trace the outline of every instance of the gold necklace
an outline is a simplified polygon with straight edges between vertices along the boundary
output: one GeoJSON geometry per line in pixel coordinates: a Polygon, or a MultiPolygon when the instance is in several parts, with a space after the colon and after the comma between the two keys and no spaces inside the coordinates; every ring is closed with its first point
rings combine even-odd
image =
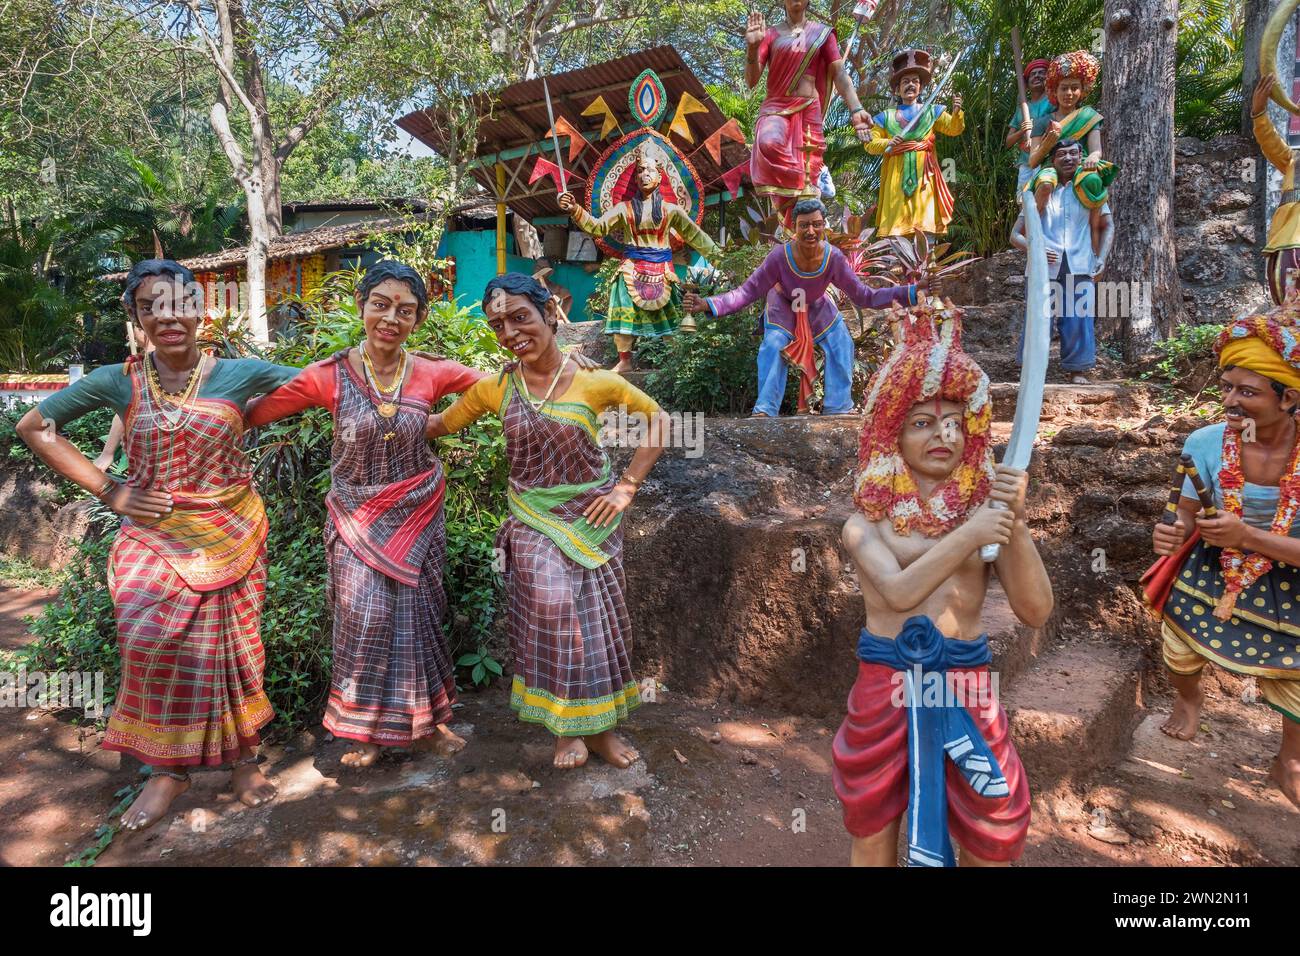
{"type": "Polygon", "coordinates": [[[519,373],[522,386],[522,391],[526,399],[534,409],[538,410],[549,401],[556,387],[571,356],[571,353],[564,353],[564,357],[544,397],[540,400],[533,399],[523,375],[521,368],[519,373]]]}
{"type": "Polygon", "coordinates": [[[182,415],[186,415],[186,421],[201,377],[200,371],[205,363],[202,353],[198,362],[191,371],[184,389],[181,393],[168,393],[162,387],[152,354],[145,360],[146,382],[165,424],[160,423],[159,427],[166,431],[173,431],[182,425],[182,415]]]}
{"type": "Polygon", "coordinates": [[[203,363],[203,356],[200,352],[199,361],[193,366],[188,375],[185,384],[181,390],[174,392],[169,392],[162,388],[156,365],[156,360],[151,352],[147,366],[148,374],[151,380],[157,387],[158,392],[169,400],[185,403],[192,392],[197,378],[198,372],[203,363]]]}
{"type": "Polygon", "coordinates": [[[391,418],[397,413],[401,387],[405,374],[407,353],[403,347],[400,351],[398,368],[392,382],[387,388],[380,384],[378,374],[366,350],[363,342],[360,347],[364,372],[368,383],[380,395],[381,400],[377,405],[377,410],[382,417],[391,418]]]}

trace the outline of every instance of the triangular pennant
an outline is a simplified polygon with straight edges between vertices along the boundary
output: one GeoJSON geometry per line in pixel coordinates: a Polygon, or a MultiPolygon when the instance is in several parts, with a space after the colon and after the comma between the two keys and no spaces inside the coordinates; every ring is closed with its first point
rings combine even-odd
{"type": "Polygon", "coordinates": [[[555,119],[554,127],[546,133],[548,140],[553,136],[569,136],[568,161],[571,165],[586,146],[590,145],[581,132],[561,115],[555,119]]]}
{"type": "Polygon", "coordinates": [[[733,117],[728,120],[723,126],[718,129],[717,134],[740,143],[745,143],[745,136],[741,129],[737,119],[733,117]]]}
{"type": "Polygon", "coordinates": [[[720,165],[721,159],[721,129],[710,135],[705,141],[704,146],[714,163],[720,165]]]}
{"type": "Polygon", "coordinates": [[[722,174],[721,178],[728,191],[733,198],[738,194],[742,178],[749,168],[749,163],[745,162],[736,166],[722,174]]]}
{"type": "Polygon", "coordinates": [[[745,138],[736,118],[731,118],[705,141],[704,146],[715,163],[721,165],[721,142],[724,137],[731,140],[745,144],[745,138]]]}
{"type": "Polygon", "coordinates": [[[737,225],[742,235],[743,240],[748,241],[751,232],[751,228],[747,220],[743,218],[739,218],[737,225]]]}
{"type": "Polygon", "coordinates": [[[530,185],[545,176],[550,176],[555,184],[557,190],[561,189],[561,179],[559,167],[554,163],[539,155],[528,180],[530,185]]]}
{"type": "Polygon", "coordinates": [[[690,113],[707,112],[707,107],[688,92],[683,92],[676,111],[669,127],[669,133],[676,133],[688,142],[693,143],[693,135],[690,130],[687,118],[690,113]]]}
{"type": "Polygon", "coordinates": [[[601,130],[598,138],[603,140],[613,131],[619,129],[619,123],[602,95],[593,100],[580,114],[586,116],[602,116],[601,130]]]}

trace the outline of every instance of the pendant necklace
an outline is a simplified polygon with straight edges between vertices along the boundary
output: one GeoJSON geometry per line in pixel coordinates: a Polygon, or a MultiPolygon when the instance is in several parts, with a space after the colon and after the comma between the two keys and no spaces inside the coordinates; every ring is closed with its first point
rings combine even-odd
{"type": "Polygon", "coordinates": [[[540,400],[534,400],[523,377],[522,370],[520,372],[521,391],[528,402],[535,410],[540,410],[550,399],[558,383],[571,356],[570,353],[564,353],[564,357],[544,397],[540,400]]]}
{"type": "MultiPolygon", "coordinates": [[[[366,350],[364,341],[360,346],[363,368],[367,382],[380,399],[375,405],[377,413],[384,419],[391,419],[396,415],[399,408],[401,390],[405,376],[407,356],[405,348],[401,348],[398,366],[391,384],[386,388],[379,383],[379,376],[366,350]]],[[[383,436],[386,442],[396,436],[395,432],[389,430],[383,436]]]]}
{"type": "Polygon", "coordinates": [[[165,424],[160,423],[160,428],[165,431],[174,431],[188,420],[192,411],[191,402],[196,393],[204,362],[204,357],[201,353],[199,360],[190,372],[183,390],[171,394],[164,390],[157,370],[155,357],[151,354],[145,361],[146,380],[153,400],[165,424]]]}

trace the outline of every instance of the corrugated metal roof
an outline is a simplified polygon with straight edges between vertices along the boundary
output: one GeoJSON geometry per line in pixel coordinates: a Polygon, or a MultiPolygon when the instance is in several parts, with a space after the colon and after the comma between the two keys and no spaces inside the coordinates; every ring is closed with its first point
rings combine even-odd
{"type": "MultiPolygon", "coordinates": [[[[284,234],[269,240],[268,261],[308,256],[334,249],[360,244],[372,236],[401,231],[410,228],[413,222],[436,217],[432,214],[421,214],[406,218],[393,218],[354,223],[324,226],[309,230],[284,234]]],[[[198,273],[211,272],[243,265],[247,255],[247,247],[240,246],[182,260],[181,264],[198,273]]],[[[124,281],[128,273],[124,271],[100,276],[105,281],[124,281]]]]}
{"type": "MultiPolygon", "coordinates": [[[[705,184],[706,196],[724,191],[720,174],[748,160],[747,146],[724,139],[720,167],[701,146],[705,138],[728,120],[672,45],[664,45],[592,66],[546,77],[556,117],[564,117],[585,135],[598,150],[586,150],[575,162],[576,172],[585,176],[599,153],[617,134],[604,141],[598,140],[601,117],[584,117],[580,113],[600,94],[627,132],[637,127],[628,105],[629,87],[644,69],[653,68],[665,86],[668,107],[658,129],[665,132],[683,92],[688,92],[707,107],[707,113],[692,114],[689,119],[695,138],[693,145],[675,136],[674,143],[688,156],[705,184]]],[[[494,93],[479,94],[469,99],[479,117],[476,156],[483,157],[534,144],[550,159],[553,155],[542,81],[537,79],[514,84],[494,93]]],[[[537,151],[535,147],[507,191],[510,209],[530,219],[561,214],[552,182],[546,179],[527,185],[537,151]]],[[[446,155],[448,119],[436,107],[406,115],[397,121],[398,126],[437,152],[446,155]]],[[[475,179],[495,196],[496,176],[492,165],[473,168],[475,179]]],[[[508,179],[514,174],[518,159],[505,160],[508,179]]]]}

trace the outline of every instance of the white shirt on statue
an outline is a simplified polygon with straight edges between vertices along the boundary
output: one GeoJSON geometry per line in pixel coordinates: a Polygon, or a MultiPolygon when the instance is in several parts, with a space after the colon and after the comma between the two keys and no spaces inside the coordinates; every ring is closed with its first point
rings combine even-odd
{"type": "MultiPolygon", "coordinates": [[[[1061,278],[1061,267],[1067,259],[1073,275],[1090,275],[1096,271],[1097,259],[1093,252],[1090,225],[1090,210],[1080,202],[1074,191],[1072,183],[1067,183],[1053,190],[1047,201],[1042,220],[1046,245],[1048,249],[1063,255],[1055,266],[1055,272],[1051,278],[1061,278]]],[[[1110,215],[1109,203],[1102,205],[1101,214],[1110,215]]]]}

